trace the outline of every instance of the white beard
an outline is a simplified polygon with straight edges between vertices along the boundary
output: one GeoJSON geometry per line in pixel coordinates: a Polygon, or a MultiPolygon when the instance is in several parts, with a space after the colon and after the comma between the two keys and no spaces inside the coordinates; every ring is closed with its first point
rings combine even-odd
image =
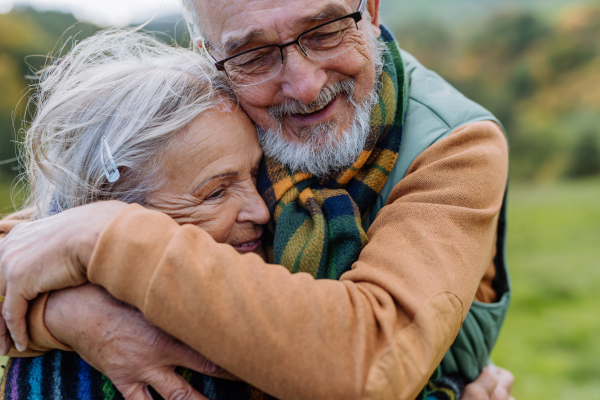
{"type": "Polygon", "coordinates": [[[326,177],[351,165],[361,154],[370,131],[370,115],[372,110],[377,103],[381,85],[380,81],[383,65],[382,53],[384,49],[383,45],[375,38],[371,38],[372,53],[375,61],[375,86],[370,94],[359,102],[354,97],[354,82],[349,79],[325,86],[316,101],[310,104],[306,104],[291,99],[280,105],[269,107],[269,112],[274,121],[279,123],[277,127],[266,130],[256,125],[259,141],[265,155],[288,167],[294,172],[307,172],[320,178],[326,177]],[[284,115],[313,112],[321,109],[331,102],[337,95],[345,95],[353,111],[354,115],[351,126],[347,131],[337,132],[339,116],[324,122],[315,124],[300,131],[299,136],[302,141],[293,141],[284,134],[281,122],[284,115]]]}

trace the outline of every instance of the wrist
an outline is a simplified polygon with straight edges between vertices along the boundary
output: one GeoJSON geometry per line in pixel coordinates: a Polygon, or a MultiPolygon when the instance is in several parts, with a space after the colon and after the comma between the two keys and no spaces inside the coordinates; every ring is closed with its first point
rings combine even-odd
{"type": "MultiPolygon", "coordinates": [[[[116,327],[120,322],[129,320],[139,312],[128,305],[120,303],[101,287],[88,283],[83,285],[50,293],[44,316],[47,330],[57,341],[71,347],[77,352],[86,346],[87,341],[98,336],[100,331],[116,331],[116,327]]],[[[61,346],[51,346],[56,349],[61,346]]]]}
{"type": "Polygon", "coordinates": [[[63,295],[71,289],[63,290],[49,293],[46,303],[44,314],[44,322],[46,329],[53,339],[66,345],[70,345],[70,336],[67,328],[72,327],[72,323],[69,319],[69,316],[72,315],[72,311],[68,304],[68,299],[66,302],[63,295]]]}
{"type": "Polygon", "coordinates": [[[78,214],[79,220],[81,221],[80,228],[73,231],[71,248],[75,257],[75,262],[80,269],[82,274],[86,275],[88,267],[97,243],[102,233],[122,210],[129,205],[119,201],[106,201],[91,204],[73,209],[73,212],[78,214]]]}

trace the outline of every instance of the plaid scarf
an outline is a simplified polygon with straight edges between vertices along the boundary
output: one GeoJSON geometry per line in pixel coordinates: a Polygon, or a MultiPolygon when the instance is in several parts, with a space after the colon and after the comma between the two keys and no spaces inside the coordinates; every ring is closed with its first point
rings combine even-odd
{"type": "Polygon", "coordinates": [[[381,78],[381,90],[378,101],[371,113],[371,127],[363,150],[355,162],[329,179],[321,180],[308,173],[300,172],[292,173],[289,169],[271,158],[265,158],[262,163],[257,186],[270,211],[271,219],[265,239],[269,261],[286,266],[292,273],[306,272],[318,279],[339,279],[343,273],[349,270],[368,241],[367,236],[362,227],[362,218],[373,204],[386,181],[398,156],[407,101],[407,84],[400,52],[392,37],[381,35],[387,49],[384,53],[384,66],[381,78]]]}

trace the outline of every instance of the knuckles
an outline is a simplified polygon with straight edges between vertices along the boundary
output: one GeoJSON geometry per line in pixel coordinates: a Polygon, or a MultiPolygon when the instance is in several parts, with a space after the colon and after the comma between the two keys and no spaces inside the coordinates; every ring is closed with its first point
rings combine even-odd
{"type": "Polygon", "coordinates": [[[465,391],[463,395],[463,399],[466,400],[488,400],[490,399],[490,395],[488,394],[486,390],[480,387],[474,387],[468,386],[465,391]]]}
{"type": "Polygon", "coordinates": [[[173,391],[169,397],[168,400],[187,400],[192,399],[192,395],[193,396],[191,387],[187,387],[183,388],[179,388],[173,391]]]}

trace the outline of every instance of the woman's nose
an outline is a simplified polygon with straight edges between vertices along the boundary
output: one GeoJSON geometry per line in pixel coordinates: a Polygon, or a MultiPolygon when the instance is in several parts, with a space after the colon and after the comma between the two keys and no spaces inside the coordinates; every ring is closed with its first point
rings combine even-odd
{"type": "Polygon", "coordinates": [[[268,209],[265,203],[253,184],[252,187],[249,191],[249,195],[246,199],[242,208],[238,215],[238,222],[251,222],[258,225],[263,225],[269,222],[270,217],[268,209]]]}

